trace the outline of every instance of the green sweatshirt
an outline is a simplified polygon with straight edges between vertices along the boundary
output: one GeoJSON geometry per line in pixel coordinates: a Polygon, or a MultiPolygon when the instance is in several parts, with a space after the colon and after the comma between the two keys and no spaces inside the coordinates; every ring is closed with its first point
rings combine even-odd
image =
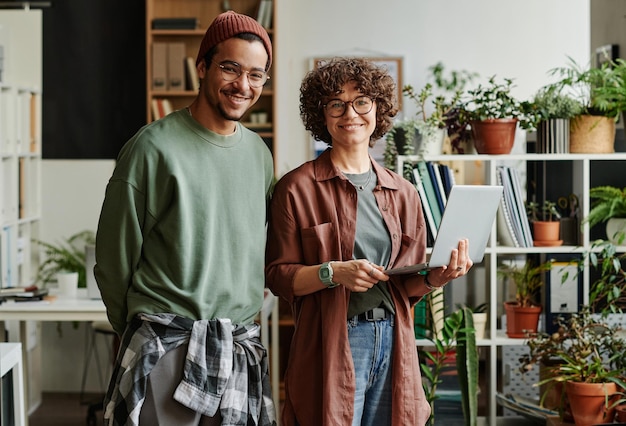
{"type": "Polygon", "coordinates": [[[186,110],[180,110],[143,127],[121,150],[112,176],[107,186],[97,231],[95,275],[110,321],[117,333],[122,334],[128,321],[138,313],[173,313],[193,319],[229,318],[235,323],[250,324],[262,306],[264,285],[264,261],[266,230],[266,205],[273,176],[273,164],[270,151],[258,135],[238,124],[236,132],[230,136],[222,136],[207,130],[192,119],[186,110]]]}

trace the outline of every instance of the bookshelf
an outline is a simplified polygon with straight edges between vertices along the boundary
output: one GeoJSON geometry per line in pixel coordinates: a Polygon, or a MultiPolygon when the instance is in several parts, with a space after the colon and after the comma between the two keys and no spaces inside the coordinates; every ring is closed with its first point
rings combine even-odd
{"type": "MultiPolygon", "coordinates": [[[[42,138],[41,134],[42,86],[42,10],[1,10],[0,15],[0,43],[4,50],[4,67],[0,81],[0,287],[24,287],[35,284],[40,256],[39,249],[31,240],[39,238],[41,217],[41,156],[42,138]]],[[[30,333],[28,342],[22,342],[22,354],[25,373],[26,406],[30,411],[41,402],[41,380],[31,372],[40,370],[41,348],[39,341],[39,325],[29,320],[25,326],[30,333]]],[[[13,322],[0,323],[0,341],[19,341],[20,334],[13,322]]]]}
{"type": "MultiPolygon", "coordinates": [[[[163,46],[177,45],[180,53],[185,58],[192,57],[194,65],[200,43],[209,25],[216,16],[224,11],[223,6],[225,2],[221,0],[147,0],[146,5],[146,122],[153,122],[153,101],[168,99],[174,111],[189,106],[198,91],[192,89],[190,85],[186,84],[179,88],[153,87],[153,78],[159,75],[158,56],[163,54],[163,46]],[[185,29],[153,29],[153,20],[165,18],[195,18],[196,23],[195,28],[185,29]]],[[[270,78],[264,88],[260,99],[244,117],[242,123],[247,127],[257,132],[272,151],[275,137],[275,124],[273,79],[270,78]]],[[[275,0],[229,0],[228,4],[232,10],[256,18],[261,22],[260,14],[265,15],[266,28],[270,37],[274,40],[274,7],[267,7],[275,0]]],[[[270,67],[270,77],[275,66],[270,67]]],[[[276,64],[276,54],[272,62],[276,64]]],[[[186,74],[182,80],[186,80],[186,74]]]]}
{"type": "MultiPolygon", "coordinates": [[[[488,326],[485,338],[476,341],[486,361],[482,376],[486,377],[487,399],[486,415],[489,425],[495,425],[498,417],[502,415],[496,402],[496,393],[502,392],[503,382],[514,375],[513,371],[518,365],[506,365],[502,354],[507,349],[517,350],[524,345],[524,339],[514,339],[506,337],[503,313],[503,302],[513,297],[497,274],[498,265],[508,259],[530,256],[555,257],[561,260],[581,255],[590,248],[592,241],[596,238],[587,224],[582,227],[578,245],[565,245],[553,247],[515,247],[501,243],[506,235],[505,223],[495,220],[483,262],[474,266],[468,275],[466,281],[448,286],[451,293],[463,292],[467,295],[483,294],[488,304],[488,326]],[[457,286],[468,286],[464,290],[457,286]]],[[[580,220],[588,215],[590,207],[589,187],[605,184],[617,185],[615,181],[603,182],[607,175],[602,169],[612,168],[618,170],[626,165],[626,153],[608,154],[517,154],[492,156],[486,155],[441,155],[424,157],[425,161],[447,163],[460,162],[466,166],[479,164],[482,175],[482,184],[497,184],[497,175],[499,166],[515,167],[522,175],[522,191],[525,198],[528,190],[525,184],[529,179],[534,181],[533,171],[538,170],[545,175],[552,170],[565,168],[568,172],[559,176],[558,180],[554,179],[551,185],[561,194],[575,193],[580,201],[579,216],[580,220]]],[[[586,267],[579,280],[581,287],[582,303],[588,303],[590,284],[592,280],[590,269],[586,267]]],[[[403,170],[405,163],[415,163],[423,159],[417,156],[398,156],[397,170],[403,170]]],[[[626,178],[621,174],[612,173],[611,178],[621,180],[618,186],[626,186],[626,178]]],[[[547,298],[543,302],[544,319],[540,321],[540,327],[546,327],[545,313],[550,304],[547,298]]],[[[428,345],[430,341],[417,339],[417,346],[428,345]]],[[[532,379],[527,378],[526,386],[532,387],[532,379]]],[[[626,247],[619,247],[620,252],[626,251],[626,247]]],[[[480,182],[464,182],[472,185],[480,182]]]]}

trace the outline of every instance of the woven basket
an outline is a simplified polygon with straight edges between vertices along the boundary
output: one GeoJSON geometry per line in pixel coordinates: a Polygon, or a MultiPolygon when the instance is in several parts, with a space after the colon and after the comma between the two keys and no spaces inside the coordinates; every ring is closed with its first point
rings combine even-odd
{"type": "Polygon", "coordinates": [[[615,119],[608,117],[585,115],[581,115],[570,120],[570,153],[614,153],[615,131],[615,119]]]}

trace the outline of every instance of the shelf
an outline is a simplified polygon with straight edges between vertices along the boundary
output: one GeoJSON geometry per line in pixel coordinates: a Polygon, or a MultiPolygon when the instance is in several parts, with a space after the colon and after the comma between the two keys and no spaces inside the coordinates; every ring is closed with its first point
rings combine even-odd
{"type": "MultiPolygon", "coordinates": [[[[626,152],[606,154],[521,154],[499,155],[435,155],[422,158],[417,156],[398,156],[397,169],[402,171],[405,163],[423,160],[457,165],[460,170],[473,167],[476,172],[472,177],[472,184],[494,184],[497,180],[497,166],[504,165],[523,171],[523,187],[532,179],[538,179],[546,187],[533,189],[538,196],[551,188],[556,193],[575,193],[579,198],[579,220],[588,215],[591,203],[589,189],[611,179],[618,181],[617,186],[626,186],[626,180],[621,172],[626,164],[626,152]],[[551,170],[567,170],[567,174],[550,180],[551,170]],[[610,177],[601,169],[615,170],[618,175],[610,177]]],[[[539,255],[580,256],[590,250],[593,239],[588,224],[583,223],[580,233],[580,244],[545,247],[516,247],[499,245],[499,222],[495,220],[482,263],[474,266],[465,279],[477,287],[461,291],[466,297],[484,297],[489,306],[488,314],[489,320],[485,338],[477,341],[477,346],[483,350],[487,358],[485,376],[487,381],[488,423],[492,426],[500,423],[497,414],[496,392],[507,391],[508,387],[527,387],[530,392],[539,392],[531,383],[512,383],[512,372],[516,368],[514,364],[504,365],[504,353],[525,351],[526,339],[510,339],[503,328],[503,311],[501,303],[511,295],[497,273],[498,264],[511,257],[522,258],[529,255],[539,255]]],[[[590,285],[592,281],[590,267],[581,271],[582,300],[578,303],[588,303],[590,285]]],[[[433,346],[428,340],[416,340],[416,345],[433,346]]],[[[617,251],[626,252],[626,246],[617,247],[617,251]]],[[[525,202],[527,195],[525,186],[522,190],[525,202]]],[[[452,299],[451,305],[460,301],[452,299]]],[[[455,291],[449,291],[453,298],[455,291]]]]}

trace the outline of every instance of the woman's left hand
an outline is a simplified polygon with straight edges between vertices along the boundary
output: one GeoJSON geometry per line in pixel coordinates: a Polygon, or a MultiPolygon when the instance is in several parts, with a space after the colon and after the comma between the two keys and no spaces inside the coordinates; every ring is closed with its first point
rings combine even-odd
{"type": "Polygon", "coordinates": [[[447,266],[431,269],[428,274],[428,280],[430,284],[435,287],[440,287],[452,280],[467,274],[473,265],[473,263],[469,256],[469,242],[467,239],[459,240],[458,248],[452,250],[451,255],[450,262],[447,266]]]}

